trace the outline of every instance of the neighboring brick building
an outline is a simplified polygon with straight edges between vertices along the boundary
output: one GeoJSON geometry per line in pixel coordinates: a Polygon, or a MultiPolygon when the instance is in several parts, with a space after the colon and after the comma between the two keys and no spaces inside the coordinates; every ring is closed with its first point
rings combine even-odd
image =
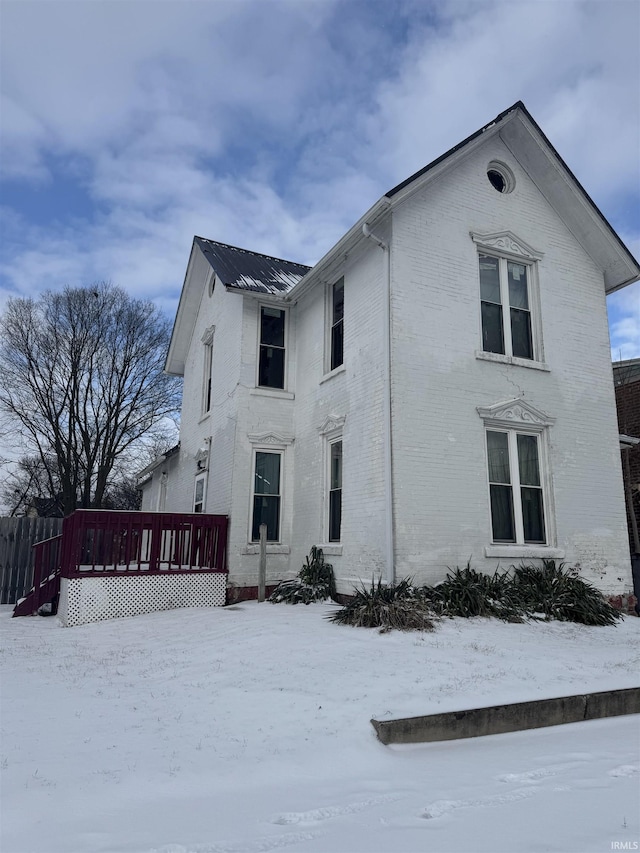
{"type": "Polygon", "coordinates": [[[339,593],[350,593],[358,580],[414,578],[417,583],[438,583],[449,568],[470,563],[485,572],[535,558],[566,560],[609,595],[626,593],[632,586],[604,295],[640,278],[638,265],[520,102],[382,197],[312,269],[200,238],[194,239],[167,360],[167,372],[184,376],[180,450],[145,470],[142,508],[228,514],[230,581],[243,588],[257,584],[259,523],[268,524],[268,583],[296,574],[312,544],[322,546],[335,569],[339,593]]]}
{"type": "MultiPolygon", "coordinates": [[[[613,368],[618,424],[620,435],[640,440],[640,358],[613,363],[613,368]]],[[[640,443],[622,442],[622,450],[623,476],[627,501],[627,518],[631,553],[640,553],[640,443]],[[631,517],[631,504],[633,508],[634,518],[631,517]]]]}

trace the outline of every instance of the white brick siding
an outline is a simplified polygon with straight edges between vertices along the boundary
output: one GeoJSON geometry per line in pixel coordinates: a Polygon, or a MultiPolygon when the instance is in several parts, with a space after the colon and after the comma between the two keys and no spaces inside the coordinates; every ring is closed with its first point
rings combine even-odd
{"type": "MultiPolygon", "coordinates": [[[[549,502],[556,533],[552,548],[609,594],[627,591],[631,584],[602,271],[597,268],[508,149],[495,136],[396,207],[375,233],[391,244],[392,396],[393,479],[396,578],[410,575],[418,582],[437,583],[449,568],[471,563],[486,571],[522,561],[518,556],[485,557],[491,538],[484,424],[476,408],[519,397],[556,420],[548,430],[549,502]],[[477,358],[481,343],[478,249],[469,232],[487,234],[510,231],[543,256],[537,266],[545,370],[477,358]],[[486,164],[495,159],[505,162],[514,171],[516,189],[501,195],[487,182],[486,164]]],[[[296,574],[311,546],[325,543],[325,440],[318,429],[330,416],[343,420],[342,542],[326,549],[336,570],[339,591],[349,593],[359,578],[367,582],[385,571],[385,522],[384,419],[385,253],[372,241],[366,241],[288,308],[286,394],[271,394],[255,388],[260,298],[228,291],[218,283],[211,298],[205,286],[210,267],[198,251],[189,274],[201,284],[203,295],[186,366],[180,456],[172,458],[166,510],[191,511],[196,466],[195,453],[211,438],[206,511],[230,515],[229,557],[230,581],[241,586],[256,585],[258,556],[250,538],[253,451],[257,435],[283,438],[282,543],[269,546],[267,583],[296,574]],[[325,377],[326,290],[344,274],[344,369],[325,377]],[[211,415],[201,417],[203,353],[202,334],[215,324],[211,415]]],[[[158,472],[145,490],[145,506],[153,508],[158,472]]]]}

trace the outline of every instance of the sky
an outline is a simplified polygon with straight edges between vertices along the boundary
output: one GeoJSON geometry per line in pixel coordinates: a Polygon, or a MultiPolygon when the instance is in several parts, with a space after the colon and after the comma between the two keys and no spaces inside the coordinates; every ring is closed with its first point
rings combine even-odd
{"type": "MultiPolygon", "coordinates": [[[[636,0],[503,2],[388,0],[227,0],[1,0],[0,5],[1,54],[0,157],[0,311],[9,297],[109,280],[137,296],[151,299],[174,316],[194,234],[312,265],[381,195],[520,99],[637,259],[640,255],[640,4],[636,0]]],[[[608,297],[613,359],[640,357],[640,283],[608,297]]]]}

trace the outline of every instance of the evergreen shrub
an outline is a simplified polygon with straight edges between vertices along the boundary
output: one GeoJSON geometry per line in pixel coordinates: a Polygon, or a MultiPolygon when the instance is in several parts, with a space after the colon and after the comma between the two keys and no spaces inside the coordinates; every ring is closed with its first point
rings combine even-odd
{"type": "Polygon", "coordinates": [[[364,584],[360,588],[355,590],[352,599],[345,606],[328,617],[333,622],[359,627],[378,628],[385,632],[392,629],[430,631],[434,629],[434,614],[422,590],[413,586],[410,579],[407,578],[394,585],[386,585],[380,579],[376,582],[372,579],[371,587],[367,588],[364,584]]]}
{"type": "Polygon", "coordinates": [[[313,546],[302,567],[296,579],[281,582],[267,599],[273,603],[285,603],[294,604],[301,603],[308,604],[315,601],[322,601],[328,599],[335,600],[336,590],[333,566],[325,561],[322,549],[313,546]]]}

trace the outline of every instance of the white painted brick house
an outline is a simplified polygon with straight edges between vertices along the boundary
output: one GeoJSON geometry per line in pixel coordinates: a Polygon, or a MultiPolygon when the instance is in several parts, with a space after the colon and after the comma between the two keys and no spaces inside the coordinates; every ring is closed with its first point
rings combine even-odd
{"type": "Polygon", "coordinates": [[[481,130],[382,197],[312,269],[199,238],[194,240],[167,360],[167,371],[185,377],[180,449],[144,471],[143,509],[227,514],[230,518],[228,561],[231,582],[240,587],[256,587],[259,522],[268,522],[268,584],[295,574],[312,545],[321,545],[335,568],[339,592],[348,593],[360,579],[413,577],[418,582],[438,582],[450,567],[468,563],[486,572],[533,558],[565,559],[609,595],[632,588],[604,295],[640,278],[639,266],[519,102],[481,130]]]}

